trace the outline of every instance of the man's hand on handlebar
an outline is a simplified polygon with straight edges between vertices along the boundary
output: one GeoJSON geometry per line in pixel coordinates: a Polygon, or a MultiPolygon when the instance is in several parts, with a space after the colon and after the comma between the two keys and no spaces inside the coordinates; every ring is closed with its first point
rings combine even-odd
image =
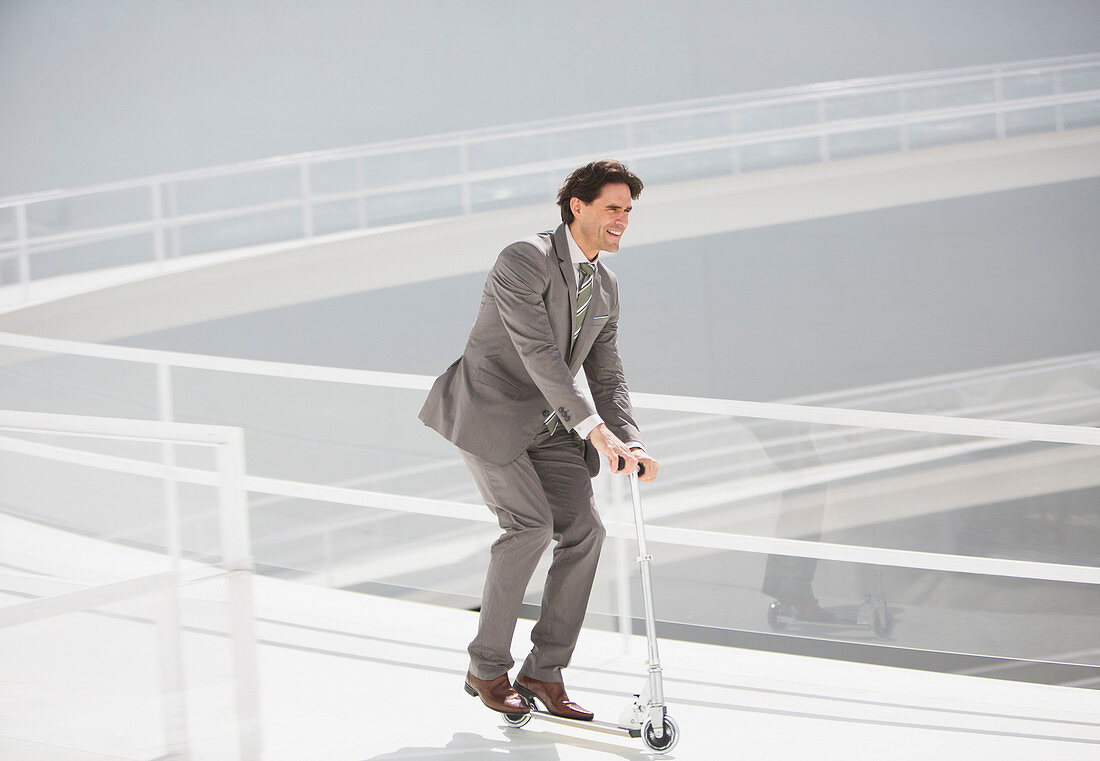
{"type": "Polygon", "coordinates": [[[620,474],[639,473],[639,480],[646,482],[653,481],[656,477],[658,466],[657,461],[650,457],[641,448],[630,449],[601,422],[590,434],[589,440],[596,449],[607,458],[608,465],[613,473],[620,474]]]}

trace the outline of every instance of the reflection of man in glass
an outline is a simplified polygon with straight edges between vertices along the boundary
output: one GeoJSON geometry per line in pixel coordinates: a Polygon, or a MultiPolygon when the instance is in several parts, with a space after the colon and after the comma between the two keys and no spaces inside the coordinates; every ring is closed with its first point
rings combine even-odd
{"type": "MultiPolygon", "coordinates": [[[[791,613],[803,621],[828,623],[835,620],[835,616],[821,606],[812,589],[817,562],[815,558],[785,555],[769,555],[766,562],[762,591],[791,609],[791,613]]],[[[816,484],[808,486],[783,490],[779,495],[779,510],[776,531],[776,537],[819,541],[827,498],[828,484],[816,484]]],[[[820,466],[822,462],[813,443],[809,430],[799,425],[799,430],[786,430],[778,437],[769,437],[771,444],[761,437],[761,443],[781,472],[791,472],[820,466]]]]}

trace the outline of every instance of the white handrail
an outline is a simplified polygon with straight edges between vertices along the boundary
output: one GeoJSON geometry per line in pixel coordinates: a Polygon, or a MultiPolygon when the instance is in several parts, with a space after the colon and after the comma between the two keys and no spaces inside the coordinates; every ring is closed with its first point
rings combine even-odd
{"type": "Polygon", "coordinates": [[[213,446],[235,444],[237,440],[237,429],[225,426],[112,418],[63,414],[0,410],[0,430],[15,431],[27,433],[54,433],[75,436],[209,445],[213,446]]]}
{"type": "MultiPolygon", "coordinates": [[[[631,398],[638,408],[844,426],[1010,440],[1100,446],[1100,429],[1075,426],[964,418],[636,393],[631,398]]],[[[354,370],[190,354],[0,333],[0,346],[51,353],[119,360],[158,366],[183,367],[293,379],[422,391],[430,387],[433,377],[420,375],[354,370]]],[[[491,523],[490,516],[470,504],[246,475],[240,475],[248,490],[267,494],[491,523]]],[[[852,561],[891,565],[891,556],[902,565],[940,570],[1015,576],[1017,569],[1029,579],[1048,563],[1017,565],[1020,561],[838,545],[852,561]]],[[[660,527],[653,527],[655,540],[706,548],[772,552],[836,560],[838,550],[817,542],[660,527]]],[[[53,457],[132,472],[147,472],[151,465],[111,456],[84,452],[65,454],[55,450],[53,457]]],[[[1073,580],[1100,584],[1100,570],[1082,566],[1080,571],[1051,570],[1050,580],[1073,580]]],[[[179,480],[203,483],[209,478],[200,470],[172,467],[179,480]]],[[[45,457],[48,445],[8,440],[0,448],[33,447],[45,457]]],[[[0,428],[6,420],[18,422],[21,413],[0,413],[0,428]]],[[[615,535],[630,528],[625,524],[608,529],[615,535]]]]}
{"type": "MultiPolygon", "coordinates": [[[[891,127],[907,127],[991,114],[990,105],[984,103],[852,119],[838,119],[783,128],[750,131],[709,138],[660,143],[646,147],[625,148],[620,155],[629,161],[668,157],[714,150],[860,132],[891,127]]],[[[177,226],[182,226],[246,217],[267,212],[297,209],[302,203],[301,196],[280,200],[201,212],[181,213],[169,216],[162,213],[147,220],[81,229],[74,231],[33,236],[34,251],[38,253],[81,243],[88,243],[161,230],[169,219],[177,226]]],[[[420,190],[465,186],[475,183],[521,177],[575,166],[586,159],[583,153],[489,170],[472,170],[419,180],[333,193],[307,193],[310,204],[370,198],[420,190]]],[[[997,114],[1100,100],[1100,88],[1075,93],[1025,98],[1002,104],[997,114]]],[[[0,242],[0,251],[15,251],[23,244],[18,240],[0,242]]],[[[170,181],[166,175],[142,182],[161,183],[170,181]]],[[[0,199],[0,208],[20,202],[13,199],[0,199]]],[[[81,189],[72,192],[71,197],[100,191],[81,189]]]]}
{"type": "MultiPolygon", "coordinates": [[[[633,392],[632,401],[637,408],[834,425],[1054,443],[1100,445],[1100,429],[1054,424],[974,419],[902,413],[652,394],[633,392]]],[[[428,390],[434,380],[433,376],[359,370],[181,353],[143,348],[96,344],[0,332],[0,346],[64,354],[246,374],[412,390],[428,390]]]]}
{"type": "MultiPolygon", "coordinates": [[[[769,554],[788,554],[802,557],[918,569],[1053,581],[1100,584],[1100,571],[1097,567],[851,545],[647,524],[647,533],[653,541],[686,547],[769,554]]],[[[271,478],[251,476],[245,479],[246,489],[251,492],[323,502],[495,525],[497,519],[481,507],[466,503],[271,478]]],[[[0,437],[0,449],[128,474],[153,476],[166,470],[157,464],[113,455],[82,451],[0,437]]],[[[203,485],[217,485],[217,474],[201,469],[175,466],[167,470],[179,482],[203,485]]],[[[622,521],[604,521],[610,537],[633,538],[634,524],[622,521]]]]}

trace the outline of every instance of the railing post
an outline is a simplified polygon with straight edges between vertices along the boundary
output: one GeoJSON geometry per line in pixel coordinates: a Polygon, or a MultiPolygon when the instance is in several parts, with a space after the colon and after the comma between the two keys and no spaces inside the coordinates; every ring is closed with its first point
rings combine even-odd
{"type": "MultiPolygon", "coordinates": [[[[189,727],[186,700],[186,679],[182,650],[183,623],[180,596],[182,549],[178,488],[174,473],[176,462],[175,444],[165,440],[161,445],[162,464],[164,468],[163,487],[165,514],[165,541],[173,578],[171,593],[165,602],[159,622],[161,650],[161,674],[164,720],[169,753],[183,761],[190,760],[189,727]]],[[[169,365],[161,360],[156,366],[158,417],[163,422],[172,422],[174,416],[169,365]]]]}
{"type": "Polygon", "coordinates": [[[459,169],[461,180],[460,188],[462,213],[465,217],[472,214],[472,195],[469,177],[470,169],[469,148],[467,138],[461,137],[458,146],[459,169]]]}
{"type": "Polygon", "coordinates": [[[367,214],[365,190],[365,181],[364,158],[361,156],[355,159],[355,188],[358,195],[356,199],[356,209],[358,229],[365,229],[367,226],[367,214]]]}
{"type": "Polygon", "coordinates": [[[900,127],[899,150],[904,153],[910,149],[910,142],[908,128],[908,120],[906,117],[907,107],[907,102],[904,85],[898,89],[898,96],[899,114],[902,120],[900,127]]]}
{"type": "Polygon", "coordinates": [[[19,278],[22,288],[22,296],[24,301],[28,301],[30,297],[30,277],[27,209],[25,203],[19,203],[15,208],[16,229],[18,248],[18,268],[19,278]]]}
{"type": "Polygon", "coordinates": [[[159,181],[154,181],[150,186],[151,198],[154,244],[154,255],[161,271],[165,269],[166,251],[163,200],[163,184],[159,181]]]}
{"type": "MultiPolygon", "coordinates": [[[[1057,132],[1061,132],[1065,131],[1065,123],[1064,104],[1060,102],[1055,105],[1055,128],[1057,132]]],[[[1063,94],[1063,85],[1062,81],[1061,70],[1055,70],[1053,73],[1053,82],[1052,84],[1053,94],[1058,95],[1063,94]]]]}
{"type": "Polygon", "coordinates": [[[300,184],[300,191],[302,210],[302,226],[304,238],[312,238],[314,233],[314,228],[313,211],[311,193],[311,179],[310,166],[308,160],[304,160],[299,164],[300,184]]]}
{"type": "Polygon", "coordinates": [[[190,761],[191,757],[186,695],[186,684],[183,663],[182,629],[183,625],[180,598],[180,576],[175,574],[157,620],[157,624],[161,662],[160,669],[162,696],[162,711],[168,757],[182,761],[190,761]]]}
{"type": "MultiPolygon", "coordinates": [[[[620,635],[624,654],[629,652],[633,628],[633,622],[631,596],[631,552],[626,538],[620,536],[615,538],[614,547],[617,628],[620,635]]],[[[616,477],[605,471],[605,481],[608,485],[612,507],[611,514],[617,522],[625,524],[628,511],[621,477],[616,477]]]]}
{"type": "Polygon", "coordinates": [[[731,143],[730,147],[731,159],[731,168],[733,174],[738,174],[742,171],[738,138],[739,126],[736,107],[731,106],[729,109],[729,116],[731,143]]]}
{"type": "Polygon", "coordinates": [[[178,182],[172,182],[165,190],[162,186],[167,213],[165,223],[170,233],[169,241],[170,245],[167,246],[166,257],[178,257],[182,255],[182,248],[178,220],[168,223],[169,219],[175,218],[179,215],[177,194],[178,182]]]}
{"type": "Polygon", "coordinates": [[[259,761],[262,755],[260,717],[257,647],[252,586],[253,563],[251,554],[244,458],[244,442],[242,429],[232,429],[229,439],[217,448],[219,480],[219,514],[221,534],[222,565],[227,571],[227,582],[229,598],[230,636],[232,641],[237,720],[239,731],[239,757],[244,761],[259,761]]]}
{"type": "Polygon", "coordinates": [[[1007,134],[1006,127],[1004,103],[1003,74],[1001,68],[995,68],[993,75],[994,95],[997,108],[995,115],[996,133],[997,138],[1001,139],[1005,138],[1007,134]]]}

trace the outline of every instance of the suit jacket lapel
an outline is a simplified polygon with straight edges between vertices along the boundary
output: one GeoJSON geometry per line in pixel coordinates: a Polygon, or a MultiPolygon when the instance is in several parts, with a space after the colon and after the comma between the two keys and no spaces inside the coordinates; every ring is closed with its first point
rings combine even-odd
{"type": "Polygon", "coordinates": [[[568,243],[566,226],[562,224],[556,230],[554,236],[555,249],[558,259],[559,268],[566,284],[569,302],[569,333],[565,338],[565,344],[560,348],[564,357],[569,357],[571,337],[577,331],[576,317],[578,290],[577,279],[573,272],[573,267],[568,243]]]}

